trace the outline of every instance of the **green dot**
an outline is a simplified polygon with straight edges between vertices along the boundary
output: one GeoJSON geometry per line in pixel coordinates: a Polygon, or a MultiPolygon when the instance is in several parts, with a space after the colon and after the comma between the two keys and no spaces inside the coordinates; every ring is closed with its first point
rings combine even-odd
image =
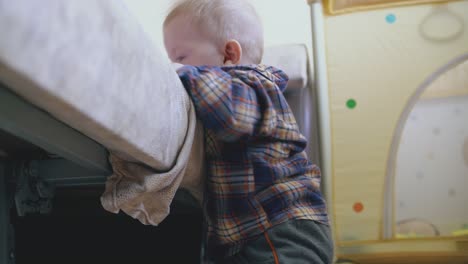
{"type": "Polygon", "coordinates": [[[346,104],[349,109],[353,109],[355,108],[357,104],[355,100],[353,99],[349,99],[346,103],[346,104]]]}

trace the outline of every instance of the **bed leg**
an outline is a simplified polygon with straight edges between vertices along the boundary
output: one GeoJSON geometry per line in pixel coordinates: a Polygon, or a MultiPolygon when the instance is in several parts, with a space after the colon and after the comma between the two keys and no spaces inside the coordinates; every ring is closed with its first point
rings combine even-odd
{"type": "Polygon", "coordinates": [[[5,163],[0,160],[0,263],[11,264],[15,263],[14,241],[13,232],[13,228],[10,222],[10,209],[12,204],[10,194],[7,189],[6,182],[6,178],[5,163]]]}

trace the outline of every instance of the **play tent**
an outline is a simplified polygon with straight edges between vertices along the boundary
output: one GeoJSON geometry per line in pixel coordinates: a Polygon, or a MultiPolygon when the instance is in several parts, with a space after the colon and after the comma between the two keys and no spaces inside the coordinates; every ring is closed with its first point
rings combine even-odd
{"type": "Polygon", "coordinates": [[[337,257],[360,263],[412,263],[419,260],[423,263],[468,263],[468,147],[468,1],[422,1],[332,0],[326,1],[310,1],[313,31],[315,79],[319,92],[321,151],[325,191],[332,220],[337,257]]]}

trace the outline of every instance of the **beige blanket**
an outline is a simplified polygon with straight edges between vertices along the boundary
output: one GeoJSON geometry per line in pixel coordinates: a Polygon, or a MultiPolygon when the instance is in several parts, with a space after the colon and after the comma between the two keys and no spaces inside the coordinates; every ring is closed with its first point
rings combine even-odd
{"type": "Polygon", "coordinates": [[[190,111],[189,128],[186,137],[187,143],[183,145],[175,164],[171,170],[165,173],[158,172],[153,169],[138,162],[131,162],[118,156],[118,155],[111,153],[110,159],[113,169],[113,175],[107,179],[105,190],[101,198],[101,202],[104,208],[111,212],[117,213],[121,210],[146,225],[158,225],[169,213],[170,205],[175,193],[180,186],[186,188],[197,200],[201,204],[202,199],[204,170],[203,131],[200,125],[196,125],[196,120],[194,112],[190,111]]]}

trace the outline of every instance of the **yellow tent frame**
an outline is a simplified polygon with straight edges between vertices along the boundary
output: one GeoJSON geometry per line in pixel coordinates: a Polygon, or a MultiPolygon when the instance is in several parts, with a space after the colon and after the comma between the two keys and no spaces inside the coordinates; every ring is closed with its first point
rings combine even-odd
{"type": "MultiPolygon", "coordinates": [[[[384,8],[389,8],[401,6],[415,5],[435,3],[445,3],[454,0],[324,0],[324,6],[327,14],[332,15],[344,14],[345,13],[361,11],[384,8]]],[[[308,2],[313,2],[312,0],[308,2]]]]}
{"type": "Polygon", "coordinates": [[[468,59],[468,1],[398,1],[330,0],[326,1],[309,1],[312,20],[315,83],[318,93],[321,151],[321,163],[324,187],[332,222],[337,257],[354,260],[360,263],[412,263],[417,260],[423,263],[466,263],[468,259],[468,235],[427,238],[399,239],[394,231],[393,178],[391,171],[395,153],[394,142],[399,130],[400,123],[424,88],[447,70],[451,69],[468,59]],[[440,29],[426,29],[423,24],[431,15],[446,11],[451,13],[452,20],[443,20],[440,29]]]}

